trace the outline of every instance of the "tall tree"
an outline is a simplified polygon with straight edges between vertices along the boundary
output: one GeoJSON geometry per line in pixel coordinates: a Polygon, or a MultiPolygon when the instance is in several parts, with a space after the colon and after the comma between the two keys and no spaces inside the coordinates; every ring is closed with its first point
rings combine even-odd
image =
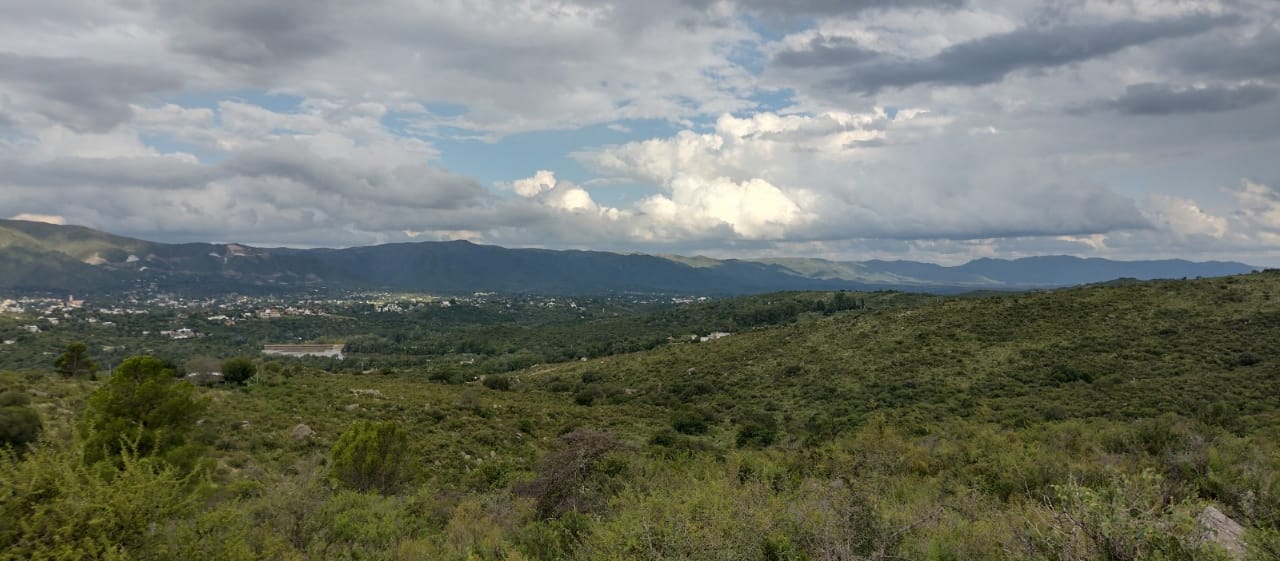
{"type": "Polygon", "coordinates": [[[72,377],[79,376],[86,376],[92,378],[96,375],[98,368],[97,364],[88,357],[87,346],[81,342],[73,342],[67,346],[64,352],[55,360],[54,364],[56,371],[63,375],[72,377]]]}

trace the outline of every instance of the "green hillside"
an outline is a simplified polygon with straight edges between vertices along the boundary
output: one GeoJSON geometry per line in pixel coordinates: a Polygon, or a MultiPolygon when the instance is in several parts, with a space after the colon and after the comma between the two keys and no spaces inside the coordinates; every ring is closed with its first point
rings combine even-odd
{"type": "Polygon", "coordinates": [[[1198,414],[1218,403],[1251,404],[1238,409],[1241,427],[1261,427],[1280,420],[1257,407],[1280,388],[1275,372],[1280,363],[1280,273],[1270,273],[1191,282],[1165,281],[1088,287],[1040,293],[937,299],[906,309],[886,309],[888,302],[864,312],[851,312],[776,329],[738,335],[705,344],[672,346],[665,350],[549,369],[538,376],[574,378],[595,371],[606,382],[636,388],[635,399],[662,404],[678,398],[673,389],[695,381],[713,389],[698,399],[728,409],[755,406],[786,412],[800,428],[809,416],[832,429],[859,424],[869,413],[890,411],[929,420],[980,415],[1010,427],[1064,417],[1142,418],[1170,412],[1198,414]]]}
{"type": "MultiPolygon", "coordinates": [[[[208,403],[186,446],[157,457],[85,464],[84,441],[73,428],[104,382],[36,374],[0,376],[0,404],[29,401],[46,425],[44,442],[20,456],[0,458],[0,518],[20,522],[0,528],[0,558],[121,558],[297,559],[688,559],[812,560],[823,559],[1167,559],[1274,559],[1280,548],[1280,271],[1217,279],[1113,284],[1041,293],[943,298],[881,292],[866,309],[803,314],[795,323],[740,332],[707,342],[669,344],[650,351],[532,368],[470,384],[440,384],[427,381],[435,367],[398,373],[333,374],[270,361],[244,388],[200,388],[195,396],[208,403]],[[349,476],[354,442],[374,442],[373,426],[399,436],[364,456],[368,466],[394,466],[381,487],[368,488],[349,476]],[[1211,506],[1243,526],[1243,544],[1209,541],[1198,519],[1211,506]]],[[[767,297],[755,297],[750,306],[767,311],[767,297]]]]}

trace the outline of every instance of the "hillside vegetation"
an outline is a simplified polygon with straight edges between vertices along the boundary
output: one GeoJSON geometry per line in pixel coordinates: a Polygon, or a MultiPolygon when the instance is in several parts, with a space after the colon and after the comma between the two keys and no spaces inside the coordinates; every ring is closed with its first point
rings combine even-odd
{"type": "MultiPolygon", "coordinates": [[[[15,447],[0,460],[0,519],[17,522],[0,527],[0,559],[718,559],[789,560],[918,559],[1276,559],[1280,546],[1280,272],[1217,279],[1112,284],[1041,293],[943,298],[880,292],[865,309],[803,312],[786,323],[699,343],[671,343],[647,351],[529,368],[471,383],[433,383],[430,368],[394,374],[335,375],[282,362],[263,362],[248,386],[196,389],[202,417],[186,430],[182,448],[149,455],[128,444],[104,461],[84,447],[100,440],[99,427],[85,425],[86,409],[102,414],[104,388],[128,385],[38,373],[0,375],[0,403],[6,411],[35,410],[45,428],[38,444],[15,447]],[[1245,526],[1244,543],[1218,544],[1197,521],[1209,506],[1245,526]]],[[[768,316],[769,298],[751,304],[768,316]]]]}

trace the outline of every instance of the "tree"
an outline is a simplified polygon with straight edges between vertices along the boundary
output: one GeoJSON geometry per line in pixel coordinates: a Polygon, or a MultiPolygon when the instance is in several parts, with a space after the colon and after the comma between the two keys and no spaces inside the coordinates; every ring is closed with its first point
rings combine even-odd
{"type": "Polygon", "coordinates": [[[237,384],[242,384],[251,378],[256,374],[257,368],[253,361],[244,357],[236,357],[224,361],[221,366],[221,371],[225,380],[237,384]]]}
{"type": "Polygon", "coordinates": [[[93,378],[98,370],[97,364],[88,358],[87,347],[83,342],[75,342],[68,345],[63,354],[58,357],[54,363],[57,372],[66,376],[79,376],[83,375],[93,378]]]}
{"type": "Polygon", "coordinates": [[[196,419],[203,413],[205,404],[193,397],[194,387],[174,380],[174,372],[158,359],[148,356],[136,356],[127,359],[116,369],[107,384],[90,397],[81,426],[81,431],[86,437],[86,461],[91,463],[116,458],[127,448],[140,457],[155,456],[179,467],[188,468],[193,467],[198,448],[188,444],[188,436],[195,426],[196,419]]]}
{"type": "Polygon", "coordinates": [[[348,487],[363,491],[375,490],[389,495],[399,486],[402,475],[407,438],[406,434],[395,421],[376,422],[370,421],[356,421],[342,434],[331,450],[333,473],[334,477],[348,487]]]}

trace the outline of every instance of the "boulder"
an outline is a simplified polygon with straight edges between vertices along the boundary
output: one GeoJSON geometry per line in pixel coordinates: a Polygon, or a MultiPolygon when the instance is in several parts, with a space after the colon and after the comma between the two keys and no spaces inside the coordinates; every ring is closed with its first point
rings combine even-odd
{"type": "Polygon", "coordinates": [[[293,428],[291,432],[291,436],[298,441],[308,440],[313,436],[314,432],[307,424],[299,424],[293,428]]]}
{"type": "Polygon", "coordinates": [[[1221,546],[1234,559],[1244,561],[1246,554],[1243,538],[1246,529],[1214,507],[1210,506],[1205,508],[1197,518],[1200,525],[1206,530],[1204,538],[1221,546]]]}

